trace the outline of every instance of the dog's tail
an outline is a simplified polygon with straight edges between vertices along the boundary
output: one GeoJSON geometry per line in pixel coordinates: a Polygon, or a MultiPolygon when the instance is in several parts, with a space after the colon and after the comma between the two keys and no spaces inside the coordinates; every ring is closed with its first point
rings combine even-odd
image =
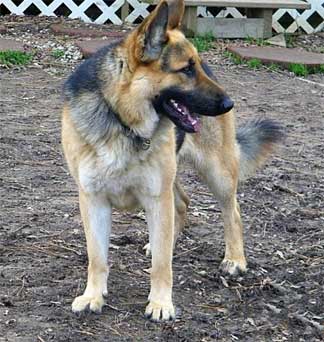
{"type": "Polygon", "coordinates": [[[236,138],[240,149],[240,170],[239,179],[243,180],[254,173],[258,167],[262,165],[275,148],[283,139],[285,135],[283,127],[271,120],[267,119],[258,119],[250,122],[238,129],[236,138]]]}

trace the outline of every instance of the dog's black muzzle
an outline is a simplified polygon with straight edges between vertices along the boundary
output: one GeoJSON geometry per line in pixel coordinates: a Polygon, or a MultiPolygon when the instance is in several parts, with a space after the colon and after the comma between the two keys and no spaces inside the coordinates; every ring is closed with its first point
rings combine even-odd
{"type": "Polygon", "coordinates": [[[163,90],[161,94],[154,99],[153,104],[158,113],[164,114],[180,128],[189,133],[194,133],[200,131],[200,125],[199,116],[215,116],[225,114],[233,108],[234,104],[232,100],[224,93],[216,94],[197,89],[193,91],[184,91],[175,87],[174,87],[163,90]]]}

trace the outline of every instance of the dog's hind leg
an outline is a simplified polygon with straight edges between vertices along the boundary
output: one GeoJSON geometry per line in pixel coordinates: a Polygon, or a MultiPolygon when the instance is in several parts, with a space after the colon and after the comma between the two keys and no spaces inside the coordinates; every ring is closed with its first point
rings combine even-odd
{"type": "Polygon", "coordinates": [[[76,298],[72,304],[72,309],[74,313],[79,313],[88,309],[93,312],[100,313],[104,304],[104,296],[107,296],[108,261],[108,246],[111,227],[111,207],[104,195],[94,194],[86,194],[80,190],[79,197],[81,214],[86,236],[88,257],[89,262],[88,267],[88,276],[87,285],[84,294],[76,298]]]}
{"type": "Polygon", "coordinates": [[[244,253],[243,236],[243,231],[240,214],[240,210],[237,201],[236,196],[238,177],[238,162],[232,154],[226,154],[226,160],[220,160],[217,156],[201,152],[201,162],[195,165],[199,173],[205,181],[211,191],[219,202],[221,207],[222,215],[224,220],[225,242],[226,247],[225,252],[225,256],[221,266],[223,271],[233,275],[237,273],[246,271],[246,261],[244,253]]]}
{"type": "Polygon", "coordinates": [[[187,214],[187,210],[190,202],[189,198],[183,189],[178,179],[175,180],[174,187],[175,211],[175,220],[174,241],[174,246],[175,244],[178,236],[183,230],[185,226],[187,214]]]}

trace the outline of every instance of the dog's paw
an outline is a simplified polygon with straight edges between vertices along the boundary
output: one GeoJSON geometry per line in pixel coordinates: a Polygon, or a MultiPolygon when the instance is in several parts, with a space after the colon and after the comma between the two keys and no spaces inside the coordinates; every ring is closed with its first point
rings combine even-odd
{"type": "Polygon", "coordinates": [[[145,249],[145,254],[148,258],[151,254],[151,250],[150,243],[147,243],[143,248],[144,251],[145,249]]]}
{"type": "Polygon", "coordinates": [[[225,259],[224,259],[221,264],[220,267],[221,271],[226,274],[228,274],[232,276],[235,276],[242,273],[245,273],[247,269],[246,261],[244,260],[240,261],[236,261],[225,259]]]}
{"type": "Polygon", "coordinates": [[[102,307],[104,306],[105,302],[103,296],[91,297],[83,295],[82,296],[76,297],[73,302],[72,305],[72,311],[77,314],[79,314],[85,311],[90,310],[90,311],[98,314],[102,312],[102,307]]]}
{"type": "Polygon", "coordinates": [[[145,313],[145,317],[150,319],[150,320],[155,322],[173,320],[175,317],[175,310],[173,305],[172,302],[165,304],[157,303],[159,302],[150,301],[146,308],[145,313]]]}

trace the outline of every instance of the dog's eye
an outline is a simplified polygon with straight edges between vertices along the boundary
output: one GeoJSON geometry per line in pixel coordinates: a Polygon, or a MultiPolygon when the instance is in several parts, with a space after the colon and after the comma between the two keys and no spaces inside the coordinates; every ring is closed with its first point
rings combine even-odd
{"type": "Polygon", "coordinates": [[[195,72],[194,65],[195,64],[190,63],[190,64],[183,68],[179,70],[179,72],[183,73],[188,76],[191,77],[193,77],[195,72]]]}

